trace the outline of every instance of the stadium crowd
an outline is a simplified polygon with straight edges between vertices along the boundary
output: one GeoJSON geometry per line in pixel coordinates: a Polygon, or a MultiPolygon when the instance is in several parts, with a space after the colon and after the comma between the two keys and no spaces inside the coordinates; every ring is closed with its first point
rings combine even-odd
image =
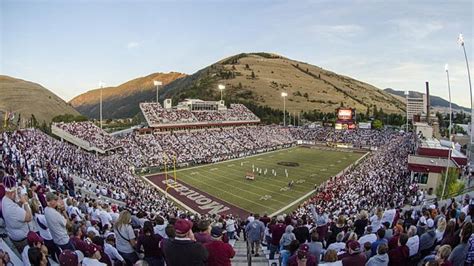
{"type": "Polygon", "coordinates": [[[211,110],[207,111],[199,110],[173,109],[165,109],[158,103],[140,103],[140,107],[148,123],[152,125],[161,124],[179,124],[197,122],[207,122],[214,123],[242,121],[252,121],[259,120],[257,116],[250,111],[244,104],[231,104],[227,110],[211,110]]]}
{"type": "MultiPolygon", "coordinates": [[[[410,265],[424,264],[435,265],[470,265],[474,259],[474,237],[471,219],[474,209],[469,199],[460,203],[453,201],[446,205],[431,204],[421,209],[403,207],[417,201],[417,187],[410,183],[407,170],[407,156],[413,145],[412,135],[387,131],[357,130],[348,135],[329,129],[290,129],[273,126],[258,126],[190,132],[180,132],[151,135],[130,135],[118,140],[124,146],[123,150],[103,156],[87,153],[67,143],[56,140],[37,130],[24,130],[1,134],[0,175],[1,216],[6,234],[26,265],[47,265],[47,259],[56,260],[62,265],[132,265],[139,261],[145,261],[150,265],[209,265],[230,265],[230,259],[236,254],[228,243],[231,238],[248,238],[252,244],[253,254],[258,257],[260,244],[268,245],[271,259],[278,253],[281,265],[410,265]],[[164,159],[156,154],[165,153],[181,162],[193,160],[197,163],[210,162],[264,151],[291,144],[300,139],[315,141],[350,143],[356,146],[374,145],[379,147],[368,158],[341,176],[330,180],[319,186],[316,193],[294,212],[274,217],[254,215],[244,218],[192,214],[184,212],[130,172],[130,165],[148,165],[147,157],[160,165],[164,159]],[[125,202],[119,205],[97,196],[109,197],[125,202]],[[74,179],[90,181],[74,185],[74,179]],[[94,197],[83,191],[91,191],[94,197]]],[[[9,258],[3,254],[0,258],[3,262],[9,258]]]]}
{"type": "Polygon", "coordinates": [[[86,122],[54,123],[53,125],[65,131],[73,136],[88,142],[90,146],[99,148],[103,150],[107,150],[118,147],[118,145],[115,138],[114,138],[91,122],[87,121],[86,122]]]}

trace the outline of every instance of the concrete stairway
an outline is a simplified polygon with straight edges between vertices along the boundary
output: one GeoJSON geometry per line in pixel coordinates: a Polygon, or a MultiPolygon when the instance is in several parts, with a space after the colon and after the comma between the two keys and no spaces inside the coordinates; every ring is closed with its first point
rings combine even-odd
{"type": "MultiPolygon", "coordinates": [[[[229,244],[233,245],[234,250],[236,251],[236,255],[234,257],[231,262],[233,266],[248,266],[247,255],[247,249],[246,242],[242,239],[238,241],[232,240],[229,241],[229,244]]],[[[275,266],[278,266],[278,255],[276,255],[276,259],[271,261],[268,260],[269,254],[269,250],[266,249],[266,247],[261,247],[261,251],[259,257],[252,256],[251,266],[272,266],[273,261],[275,266]]]]}

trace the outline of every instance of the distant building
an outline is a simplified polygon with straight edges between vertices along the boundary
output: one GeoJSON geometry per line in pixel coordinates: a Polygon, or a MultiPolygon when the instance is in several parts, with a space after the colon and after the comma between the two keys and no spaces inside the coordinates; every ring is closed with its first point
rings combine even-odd
{"type": "Polygon", "coordinates": [[[425,114],[427,113],[427,103],[426,94],[423,94],[422,97],[417,97],[409,96],[406,98],[407,110],[408,120],[412,120],[414,116],[425,114]]]}

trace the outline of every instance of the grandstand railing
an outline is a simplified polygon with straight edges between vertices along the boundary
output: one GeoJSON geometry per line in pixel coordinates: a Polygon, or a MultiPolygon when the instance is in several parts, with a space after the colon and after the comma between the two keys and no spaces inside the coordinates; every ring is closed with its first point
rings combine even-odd
{"type": "MultiPolygon", "coordinates": [[[[470,186],[460,191],[448,194],[447,193],[444,197],[444,201],[445,200],[460,196],[468,193],[474,191],[474,186],[470,186]]],[[[428,205],[433,203],[439,200],[441,200],[436,197],[430,199],[427,199],[425,202],[424,200],[424,205],[428,205]]]]}
{"type": "Polygon", "coordinates": [[[248,266],[251,266],[252,265],[252,261],[251,244],[249,242],[249,240],[248,235],[246,239],[246,244],[247,260],[248,266]]]}

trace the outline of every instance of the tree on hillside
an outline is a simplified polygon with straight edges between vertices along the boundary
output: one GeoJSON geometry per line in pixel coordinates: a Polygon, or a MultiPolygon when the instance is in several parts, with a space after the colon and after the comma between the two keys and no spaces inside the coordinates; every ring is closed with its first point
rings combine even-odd
{"type": "Polygon", "coordinates": [[[255,79],[256,77],[254,71],[252,71],[251,74],[252,79],[255,79]]]}
{"type": "Polygon", "coordinates": [[[383,124],[381,120],[376,119],[376,121],[375,119],[372,123],[372,128],[375,129],[381,129],[383,128],[383,124]]]}
{"type": "Polygon", "coordinates": [[[245,66],[246,69],[250,69],[249,65],[247,63],[245,66]]]}

